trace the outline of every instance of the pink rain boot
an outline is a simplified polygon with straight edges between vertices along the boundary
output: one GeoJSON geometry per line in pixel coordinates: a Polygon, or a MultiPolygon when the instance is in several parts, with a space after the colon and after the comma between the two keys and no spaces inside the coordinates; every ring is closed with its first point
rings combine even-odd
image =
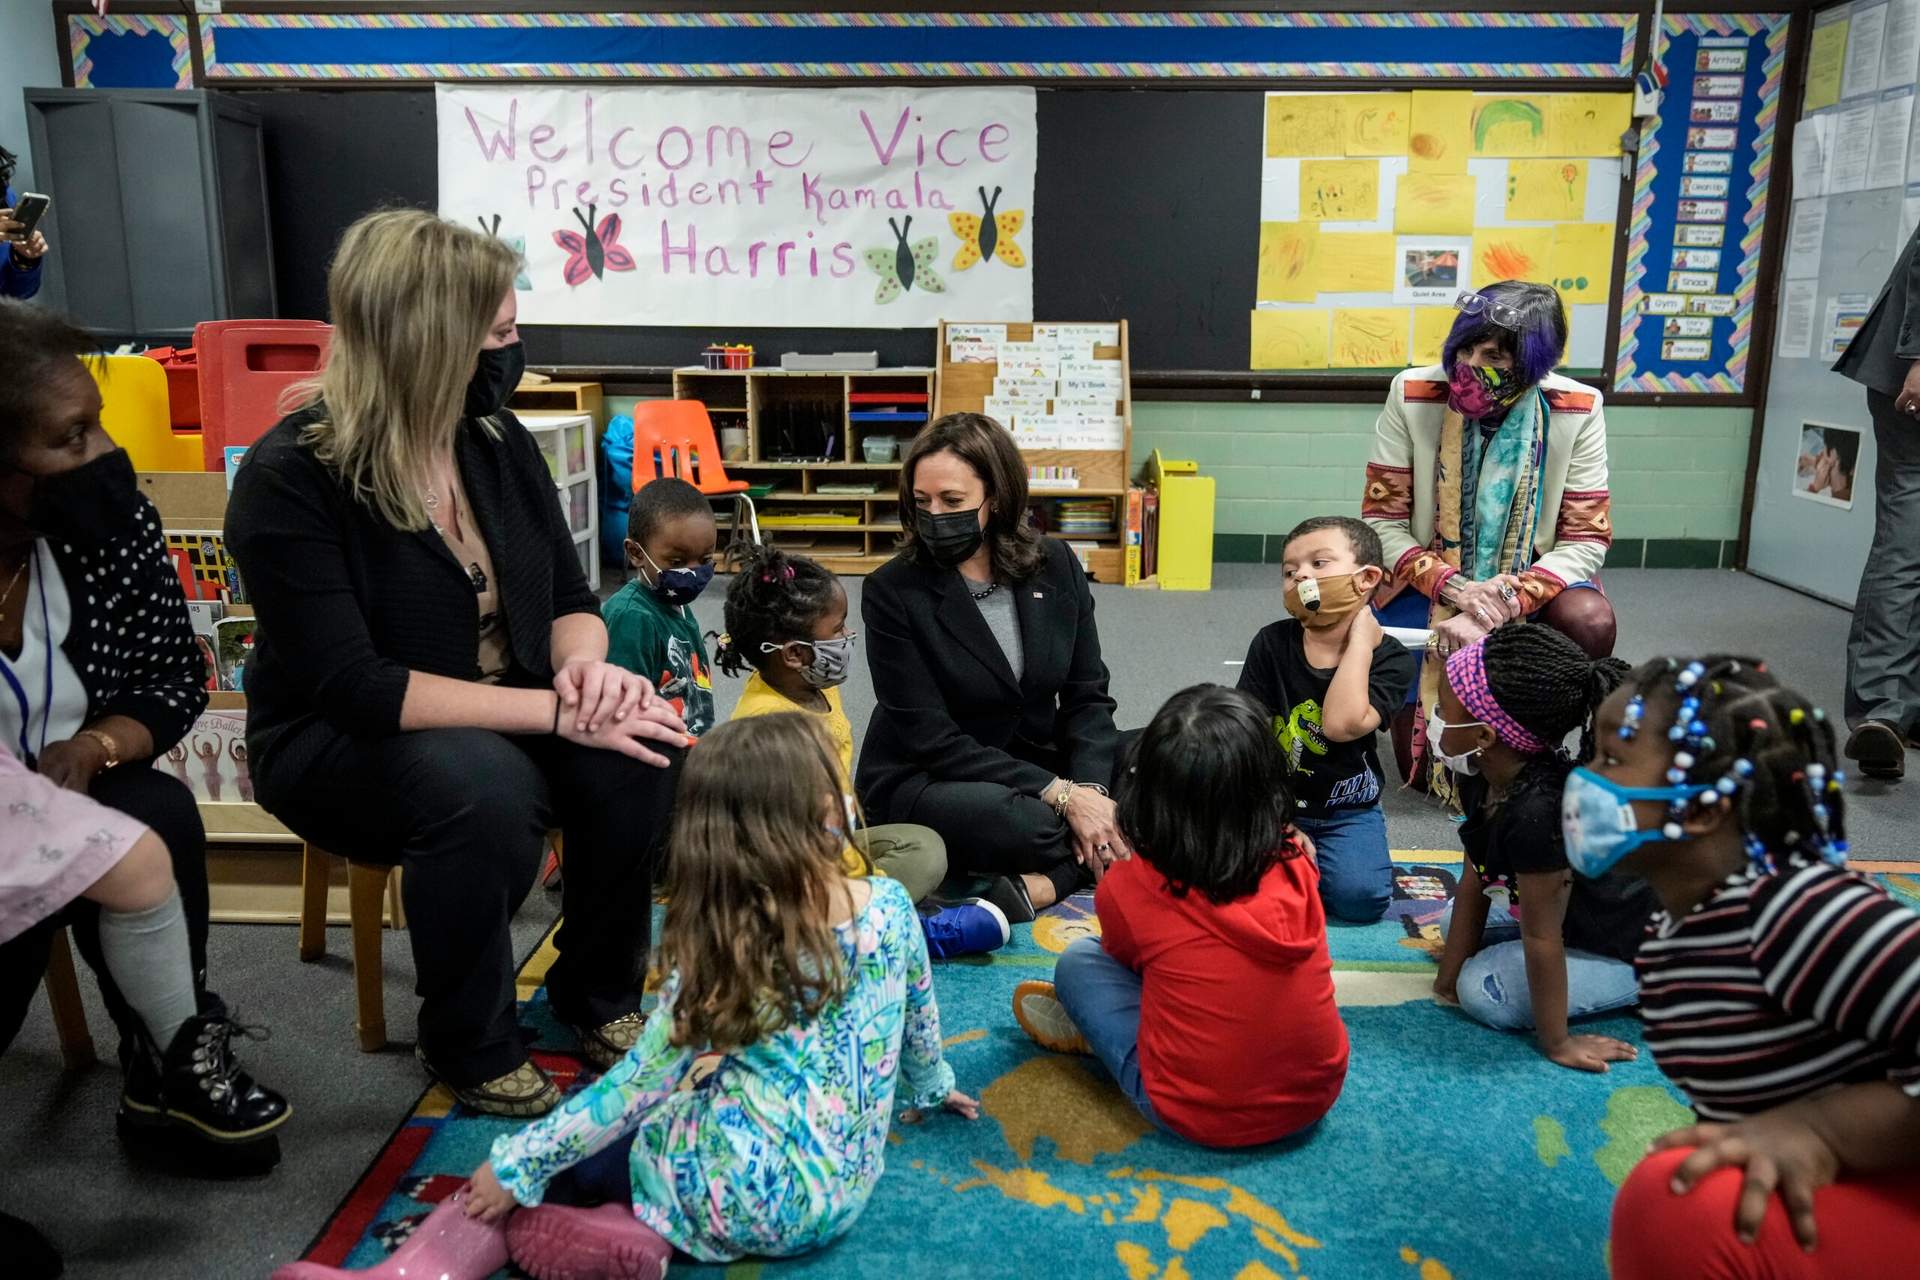
{"type": "Polygon", "coordinates": [[[507,1244],[514,1262],[536,1280],[662,1280],[673,1251],[669,1242],[635,1219],[629,1206],[610,1203],[590,1209],[548,1205],[518,1209],[506,1223],[507,1244]]]}
{"type": "Polygon", "coordinates": [[[502,1227],[466,1217],[466,1188],[442,1201],[387,1259],[365,1270],[347,1270],[304,1261],[293,1262],[274,1271],[272,1280],[485,1280],[508,1263],[507,1235],[502,1227]]]}

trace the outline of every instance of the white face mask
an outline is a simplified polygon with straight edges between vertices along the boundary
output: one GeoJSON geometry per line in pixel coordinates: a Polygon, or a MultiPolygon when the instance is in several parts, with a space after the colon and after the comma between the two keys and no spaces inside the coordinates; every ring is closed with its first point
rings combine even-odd
{"type": "Polygon", "coordinates": [[[1429,731],[1428,740],[1444,767],[1463,776],[1473,776],[1479,773],[1478,761],[1474,758],[1484,751],[1484,747],[1477,747],[1467,752],[1454,755],[1447,754],[1441,744],[1443,736],[1448,730],[1484,726],[1484,722],[1473,721],[1450,724],[1441,719],[1436,706],[1428,715],[1429,731]]]}

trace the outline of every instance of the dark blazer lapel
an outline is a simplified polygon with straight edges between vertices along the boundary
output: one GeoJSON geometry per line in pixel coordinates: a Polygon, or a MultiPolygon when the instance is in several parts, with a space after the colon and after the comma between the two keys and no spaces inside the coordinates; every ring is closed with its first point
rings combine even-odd
{"type": "Polygon", "coordinates": [[[1071,627],[1062,625],[1061,598],[1064,590],[1054,579],[1050,559],[1032,579],[1014,586],[1016,612],[1025,646],[1023,684],[1057,688],[1067,670],[1061,651],[1062,642],[1071,643],[1071,627]]]}
{"type": "Polygon", "coordinates": [[[1020,686],[1005,655],[957,571],[948,568],[930,576],[930,588],[936,596],[935,612],[941,623],[955,639],[1000,680],[1011,692],[1019,693],[1020,686]]]}

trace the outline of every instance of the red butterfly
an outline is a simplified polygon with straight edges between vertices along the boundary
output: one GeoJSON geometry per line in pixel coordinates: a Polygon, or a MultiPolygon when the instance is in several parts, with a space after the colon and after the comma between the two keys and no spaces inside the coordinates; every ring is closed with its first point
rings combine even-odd
{"type": "Polygon", "coordinates": [[[589,277],[602,278],[605,270],[630,271],[635,270],[635,263],[629,252],[617,243],[621,228],[620,216],[611,213],[596,226],[592,221],[598,205],[590,205],[584,216],[576,206],[573,211],[585,231],[585,235],[569,230],[554,231],[553,236],[557,244],[570,254],[564,269],[565,282],[574,287],[582,283],[589,277]]]}

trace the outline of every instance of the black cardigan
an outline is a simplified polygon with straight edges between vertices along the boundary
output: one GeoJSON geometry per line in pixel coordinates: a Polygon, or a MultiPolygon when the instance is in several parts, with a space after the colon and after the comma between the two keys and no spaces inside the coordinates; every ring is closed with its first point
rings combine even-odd
{"type": "Polygon", "coordinates": [[[163,754],[183,738],[207,703],[205,660],[194,637],[180,581],[165,548],[160,518],[150,502],[140,495],[141,518],[134,533],[95,548],[48,540],[70,600],[70,623],[63,649],[88,694],[87,724],[108,715],[124,715],[141,723],[151,733],[154,755],[163,754]]]}
{"type": "Polygon", "coordinates": [[[1001,588],[1013,592],[1024,646],[1024,672],[1019,682],[957,570],[925,567],[903,556],[879,568],[863,585],[861,606],[866,648],[877,703],[858,763],[857,782],[864,804],[877,822],[904,822],[929,781],[985,781],[1036,795],[1054,779],[1054,773],[1011,752],[1016,740],[1064,755],[1073,780],[1108,783],[1119,739],[1094,617],[1094,601],[1076,557],[1063,542],[1046,537],[1047,557],[1033,578],[1001,588]]]}
{"type": "MultiPolygon", "coordinates": [[[[310,408],[284,419],[255,443],[235,477],[224,530],[259,621],[246,674],[249,762],[262,804],[270,808],[338,735],[377,739],[398,733],[410,670],[463,680],[478,676],[478,622],[473,585],[436,531],[400,531],[352,493],[299,439],[316,412],[310,408]]],[[[572,613],[599,613],[556,498],[554,482],[532,437],[510,413],[502,412],[498,436],[465,421],[456,435],[455,454],[468,499],[493,561],[496,589],[511,648],[510,683],[551,681],[552,620],[572,613]]]]}

